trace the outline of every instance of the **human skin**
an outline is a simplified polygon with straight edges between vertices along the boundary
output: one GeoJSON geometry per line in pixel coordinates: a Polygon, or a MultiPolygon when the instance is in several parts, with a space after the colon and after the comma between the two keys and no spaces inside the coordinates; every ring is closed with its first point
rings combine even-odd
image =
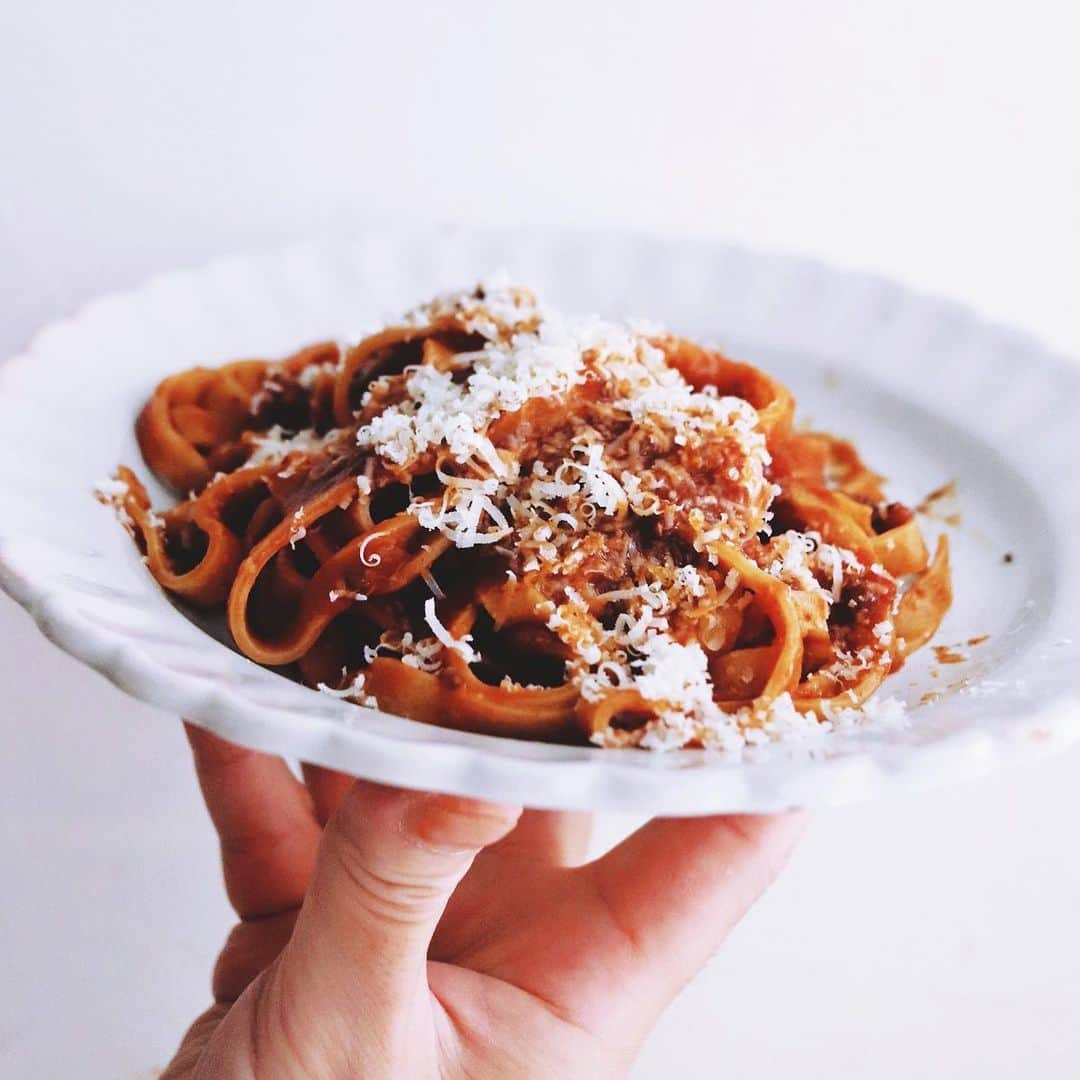
{"type": "Polygon", "coordinates": [[[464,798],[388,788],[307,766],[301,783],[282,760],[236,746],[189,725],[199,781],[220,840],[226,889],[240,920],[231,933],[213,971],[214,1006],[196,1020],[162,1080],[315,1078],[598,1078],[624,1076],[660,1014],[780,871],[803,826],[797,815],[654,819],[595,861],[585,862],[589,825],[586,815],[526,810],[464,798]]]}

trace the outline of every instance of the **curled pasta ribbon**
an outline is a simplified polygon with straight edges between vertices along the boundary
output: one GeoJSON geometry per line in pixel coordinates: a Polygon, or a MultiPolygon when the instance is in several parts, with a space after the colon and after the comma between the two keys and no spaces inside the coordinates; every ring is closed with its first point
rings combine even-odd
{"type": "Polygon", "coordinates": [[[764,708],[783,692],[796,686],[800,678],[803,654],[803,641],[800,616],[791,597],[791,590],[782,582],[768,574],[736,549],[726,545],[718,552],[721,567],[737,572],[743,587],[753,594],[755,604],[772,626],[774,641],[768,646],[734,651],[715,657],[710,669],[719,695],[724,696],[727,690],[731,704],[753,698],[755,707],[764,708]]]}
{"type": "Polygon", "coordinates": [[[225,601],[246,548],[243,530],[247,508],[259,506],[268,497],[263,470],[248,470],[227,476],[200,496],[159,517],[152,513],[146,489],[130,470],[122,467],[116,476],[127,488],[121,502],[121,510],[128,515],[150,571],[164,588],[201,607],[216,607],[225,601]]]}
{"type": "Polygon", "coordinates": [[[259,421],[258,411],[253,405],[273,374],[295,379],[308,367],[320,367],[336,360],[340,351],[335,343],[321,343],[302,350],[276,365],[264,360],[240,360],[216,369],[198,368],[164,379],[143,409],[136,422],[136,435],[142,455],[153,472],[177,492],[201,491],[215,473],[208,460],[246,432],[268,427],[273,423],[272,414],[259,421]]]}
{"type": "Polygon", "coordinates": [[[333,410],[338,426],[348,426],[359,408],[363,394],[374,381],[386,375],[400,374],[407,365],[421,363],[425,343],[443,338],[449,342],[440,352],[442,357],[453,356],[456,351],[478,345],[480,339],[466,333],[459,319],[447,317],[425,326],[407,326],[391,327],[367,338],[347,351],[341,371],[334,384],[333,410]]]}
{"type": "Polygon", "coordinates": [[[895,620],[895,630],[899,645],[892,670],[898,669],[906,656],[925,645],[935,633],[943,614],[951,606],[952,596],[948,539],[943,534],[939,539],[933,560],[922,571],[901,599],[895,620]]]}
{"type": "MultiPolygon", "coordinates": [[[[404,716],[439,726],[457,727],[455,718],[467,710],[470,717],[470,729],[481,733],[543,739],[564,739],[572,732],[575,706],[579,695],[574,686],[538,689],[516,686],[491,685],[482,681],[474,672],[468,659],[458,651],[447,650],[444,669],[437,673],[424,672],[392,660],[376,658],[367,669],[365,688],[379,700],[393,701],[404,716]]],[[[475,605],[464,605],[445,625],[452,638],[464,639],[475,623],[475,605]]]]}
{"type": "Polygon", "coordinates": [[[367,599],[399,591],[425,571],[451,546],[449,540],[423,532],[414,515],[404,513],[377,525],[374,530],[354,536],[329,556],[309,578],[300,573],[291,557],[298,543],[307,541],[309,533],[317,548],[319,523],[356,492],[355,481],[350,477],[304,503],[297,513],[287,517],[259,542],[238,566],[226,606],[229,625],[238,647],[244,654],[262,664],[281,666],[297,660],[310,649],[333,618],[348,608],[367,599]],[[257,616],[259,609],[268,613],[272,630],[260,628],[257,616]],[[261,587],[265,592],[260,605],[256,590],[261,587]]]}
{"type": "Polygon", "coordinates": [[[708,386],[715,387],[719,396],[731,396],[744,399],[752,405],[758,413],[760,429],[771,442],[786,435],[791,428],[795,407],[794,400],[786,388],[752,365],[731,360],[718,351],[708,349],[682,338],[668,336],[654,341],[672,364],[696,390],[708,386]]]}
{"type": "MultiPolygon", "coordinates": [[[[460,718],[465,714],[470,718],[465,729],[484,734],[545,740],[565,740],[574,734],[574,708],[579,696],[577,690],[570,686],[539,690],[520,687],[510,689],[488,685],[469,673],[458,680],[445,674],[424,672],[387,658],[375,658],[366,670],[365,689],[380,702],[392,702],[395,712],[412,719],[442,727],[462,729],[460,718]]],[[[461,667],[457,660],[451,660],[451,667],[461,667]]]]}
{"type": "Polygon", "coordinates": [[[827,715],[831,707],[854,708],[865,703],[874,692],[879,689],[890,670],[889,665],[878,659],[864,672],[838,689],[836,684],[811,675],[800,687],[793,701],[800,711],[827,715]]]}
{"type": "MultiPolygon", "coordinates": [[[[804,643],[801,615],[786,586],[766,573],[740,552],[725,545],[717,554],[721,570],[738,573],[744,592],[752,599],[756,611],[771,627],[772,641],[766,645],[735,649],[709,650],[709,668],[715,694],[723,708],[732,711],[745,707],[761,713],[781,694],[797,687],[801,675],[804,643]]],[[[590,737],[601,734],[610,727],[631,728],[645,724],[671,706],[666,701],[649,701],[637,689],[614,688],[594,700],[581,699],[575,714],[585,734],[590,737]]]]}
{"type": "Polygon", "coordinates": [[[656,705],[647,701],[639,691],[631,689],[611,690],[596,701],[580,698],[576,710],[576,718],[583,733],[590,739],[600,736],[613,729],[629,729],[644,726],[658,714],[656,705]]]}

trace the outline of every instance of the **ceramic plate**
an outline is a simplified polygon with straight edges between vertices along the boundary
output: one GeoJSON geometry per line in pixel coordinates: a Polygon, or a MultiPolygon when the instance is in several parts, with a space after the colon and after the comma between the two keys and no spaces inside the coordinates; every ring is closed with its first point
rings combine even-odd
{"type": "Polygon", "coordinates": [[[40,333],[27,351],[0,368],[0,583],[31,612],[45,635],[132,694],[185,716],[233,740],[386,782],[545,806],[678,814],[764,810],[850,801],[981,772],[996,764],[1064,744],[1080,733],[1080,563],[1071,553],[1080,529],[1080,443],[1073,428],[1080,411],[1080,370],[1024,335],[989,324],[962,308],[874,278],[698,241],[542,231],[372,231],[351,243],[222,261],[155,279],[134,292],[107,297],[40,333]],[[947,652],[922,651],[881,691],[908,704],[907,726],[860,728],[756,749],[740,761],[696,750],[662,754],[547,745],[447,731],[333,700],[246,660],[229,647],[218,625],[197,621],[159,590],[110,512],[94,501],[91,490],[121,462],[142,466],[131,429],[135,415],[161,376],[250,354],[274,357],[326,336],[352,337],[438,291],[461,286],[502,267],[567,311],[657,320],[686,335],[712,341],[782,378],[796,394],[802,417],[855,441],[872,465],[889,474],[891,496],[916,505],[931,490],[955,482],[955,497],[938,503],[925,531],[950,531],[956,600],[936,640],[947,652]]]}

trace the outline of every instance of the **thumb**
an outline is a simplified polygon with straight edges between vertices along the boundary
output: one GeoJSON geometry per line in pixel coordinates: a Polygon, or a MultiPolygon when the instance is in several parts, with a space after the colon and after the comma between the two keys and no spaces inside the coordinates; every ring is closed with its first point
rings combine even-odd
{"type": "Polygon", "coordinates": [[[521,810],[465,798],[406,791],[359,781],[352,786],[325,830],[311,883],[291,941],[280,962],[296,993],[309,985],[318,995],[315,1003],[322,1011],[335,1000],[370,1011],[396,1008],[426,976],[426,959],[431,938],[449,899],[479,851],[512,831],[521,810]]]}

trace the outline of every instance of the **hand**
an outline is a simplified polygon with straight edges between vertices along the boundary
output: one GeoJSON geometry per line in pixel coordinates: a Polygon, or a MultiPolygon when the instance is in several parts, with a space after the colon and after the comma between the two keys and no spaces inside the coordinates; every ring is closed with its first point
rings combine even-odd
{"type": "Polygon", "coordinates": [[[589,824],[581,814],[529,811],[464,798],[396,790],[307,766],[302,784],[281,760],[232,745],[189,726],[200,782],[221,843],[226,889],[240,919],[220,955],[212,981],[216,1004],[196,1021],[162,1080],[182,1078],[283,1078],[604,1077],[624,1075],[657,1018],[781,869],[802,826],[797,816],[654,819],[595,862],[584,864],[589,824]]]}

